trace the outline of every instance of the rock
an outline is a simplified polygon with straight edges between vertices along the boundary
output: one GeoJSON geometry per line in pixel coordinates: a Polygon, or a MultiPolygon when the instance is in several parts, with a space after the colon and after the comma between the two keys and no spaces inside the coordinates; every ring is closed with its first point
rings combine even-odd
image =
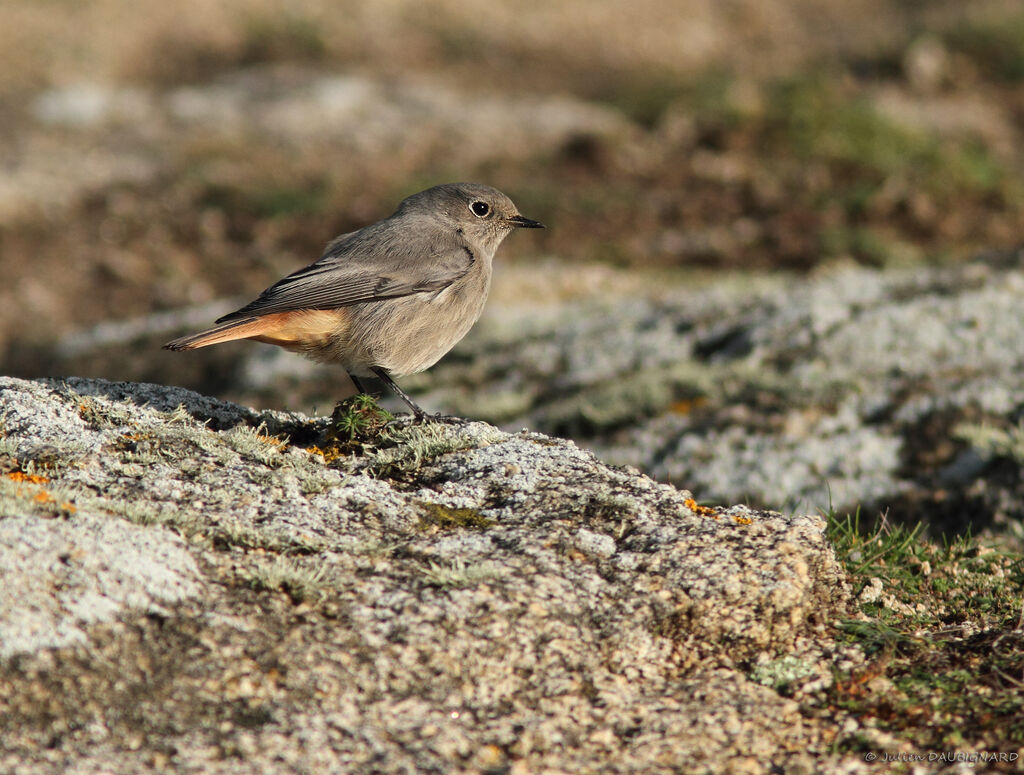
{"type": "MultiPolygon", "coordinates": [[[[149,530],[121,521],[83,515],[70,522],[36,515],[5,515],[0,521],[0,565],[3,569],[3,586],[0,590],[0,657],[87,642],[87,626],[116,617],[128,607],[162,615],[162,603],[172,604],[198,595],[201,588],[198,567],[181,540],[171,532],[149,530]]],[[[9,495],[4,505],[13,509],[9,495]]]]}
{"type": "Polygon", "coordinates": [[[489,321],[428,375],[407,381],[407,387],[423,386],[422,402],[514,428],[524,427],[571,437],[609,463],[636,466],[656,479],[691,488],[700,500],[814,511],[887,510],[891,519],[924,520],[933,532],[962,532],[969,526],[1016,530],[1024,516],[1019,460],[1024,456],[1018,419],[1024,406],[1024,320],[1019,313],[1024,277],[1019,258],[1010,255],[947,268],[880,271],[841,265],[800,280],[742,277],[699,288],[682,285],[638,298],[577,302],[541,315],[534,310],[489,321]]]}
{"type": "Polygon", "coordinates": [[[0,589],[0,714],[4,719],[0,770],[27,773],[167,769],[215,772],[374,771],[561,771],[656,772],[708,767],[739,772],[825,762],[829,738],[819,721],[801,715],[799,706],[746,674],[777,655],[820,666],[832,620],[845,609],[848,594],[819,518],[731,508],[699,508],[684,491],[602,463],[570,442],[528,432],[510,434],[480,422],[414,425],[398,420],[375,442],[344,449],[327,441],[325,419],[251,410],[176,388],[81,379],[24,381],[4,377],[0,382],[0,589]]]}

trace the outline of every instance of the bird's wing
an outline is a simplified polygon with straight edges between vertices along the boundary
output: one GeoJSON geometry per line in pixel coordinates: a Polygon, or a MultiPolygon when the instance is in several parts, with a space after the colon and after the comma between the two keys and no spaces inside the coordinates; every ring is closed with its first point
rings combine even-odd
{"type": "Polygon", "coordinates": [[[361,303],[442,290],[468,272],[476,259],[472,250],[459,238],[446,235],[431,242],[401,238],[407,231],[368,228],[340,237],[332,242],[318,261],[287,276],[262,292],[257,299],[238,310],[219,319],[218,323],[282,312],[307,309],[334,309],[361,303]]]}

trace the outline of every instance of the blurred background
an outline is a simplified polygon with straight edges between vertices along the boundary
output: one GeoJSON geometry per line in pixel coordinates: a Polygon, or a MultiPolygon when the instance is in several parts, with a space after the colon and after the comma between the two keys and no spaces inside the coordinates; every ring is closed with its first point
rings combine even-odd
{"type": "MultiPolygon", "coordinates": [[[[502,246],[489,309],[477,330],[434,370],[402,383],[432,408],[572,437],[615,462],[630,463],[707,499],[744,500],[780,508],[869,505],[955,527],[1018,519],[1018,507],[952,497],[997,465],[1019,419],[1018,399],[946,417],[946,405],[881,428],[908,400],[908,382],[886,387],[887,409],[866,405],[864,384],[834,368],[828,390],[792,371],[793,345],[756,349],[751,310],[803,297],[814,311],[797,329],[876,303],[863,278],[900,278],[889,303],[925,285],[940,298],[969,285],[961,267],[985,261],[989,272],[1016,271],[1024,217],[1024,9],[1018,0],[605,0],[454,2],[285,0],[22,0],[1,0],[0,10],[0,373],[16,376],[87,376],[177,384],[260,407],[326,412],[350,389],[342,373],[256,343],[231,344],[183,355],[159,350],[160,343],[233,309],[285,274],[314,260],[331,237],[389,215],[402,197],[436,183],[469,179],[497,186],[548,230],[515,234],[502,246]],[[792,464],[806,437],[824,440],[832,455],[792,464]],[[844,443],[827,439],[847,405],[854,407],[844,443]],[[985,420],[1006,436],[1003,446],[979,439],[985,420]],[[936,484],[951,465],[961,480],[936,484]]],[[[1020,466],[1000,469],[1016,488],[1020,466]]]]}

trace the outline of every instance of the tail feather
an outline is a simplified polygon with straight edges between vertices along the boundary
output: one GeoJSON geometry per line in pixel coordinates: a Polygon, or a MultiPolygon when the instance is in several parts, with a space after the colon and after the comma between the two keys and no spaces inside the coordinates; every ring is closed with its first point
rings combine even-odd
{"type": "Polygon", "coordinates": [[[163,349],[175,351],[184,351],[196,349],[219,343],[256,336],[264,332],[267,326],[265,322],[257,318],[232,321],[200,332],[173,340],[163,345],[163,349]]]}
{"type": "Polygon", "coordinates": [[[251,339],[284,347],[288,349],[303,351],[342,333],[348,324],[348,313],[347,309],[329,310],[305,309],[232,320],[197,333],[176,339],[163,345],[164,349],[179,351],[191,350],[219,343],[240,339],[251,339]]]}

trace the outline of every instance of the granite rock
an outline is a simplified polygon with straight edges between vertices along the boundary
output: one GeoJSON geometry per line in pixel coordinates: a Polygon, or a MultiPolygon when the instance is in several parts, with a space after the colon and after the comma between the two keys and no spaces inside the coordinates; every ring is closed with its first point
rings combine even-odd
{"type": "Polygon", "coordinates": [[[5,720],[0,769],[29,773],[195,769],[211,772],[375,771],[516,772],[601,770],[609,772],[761,771],[766,762],[808,768],[829,761],[826,729],[791,700],[749,677],[753,665],[785,655],[823,668],[833,620],[845,610],[848,593],[819,518],[733,508],[703,509],[684,492],[625,468],[609,467],[568,441],[527,432],[511,434],[480,422],[412,424],[396,420],[377,440],[354,447],[330,446],[325,419],[247,409],[176,388],[80,379],[27,381],[0,379],[0,550],[4,559],[0,619],[0,712],[5,720]]]}

